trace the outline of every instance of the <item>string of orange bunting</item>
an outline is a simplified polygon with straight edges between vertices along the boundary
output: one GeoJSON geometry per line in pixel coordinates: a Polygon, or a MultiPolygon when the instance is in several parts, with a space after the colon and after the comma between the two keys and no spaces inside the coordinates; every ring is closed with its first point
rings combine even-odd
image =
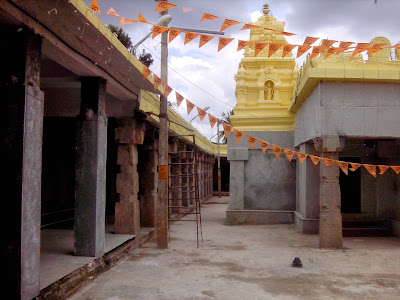
{"type": "MultiPolygon", "coordinates": [[[[354,49],[352,56],[367,51],[368,55],[375,53],[386,48],[393,48],[400,49],[400,44],[389,46],[378,43],[373,44],[369,43],[358,43],[325,39],[321,40],[321,45],[317,46],[311,46],[320,38],[307,36],[302,45],[292,44],[255,42],[244,40],[238,40],[237,52],[249,45],[254,45],[254,55],[256,56],[268,46],[268,57],[270,57],[282,47],[282,59],[297,47],[297,59],[312,48],[310,59],[313,58],[322,52],[326,50],[326,57],[339,54],[350,49],[354,49]],[[339,42],[338,48],[332,46],[337,42],[339,42]],[[356,44],[355,47],[351,45],[356,44]]],[[[150,23],[139,13],[137,21],[132,19],[127,18],[120,15],[111,7],[106,13],[100,11],[97,0],[93,0],[90,9],[96,12],[120,18],[120,25],[129,24],[139,22],[148,24],[153,26],[152,31],[152,39],[161,34],[169,30],[169,35],[168,42],[170,43],[179,35],[185,33],[184,46],[199,36],[199,49],[212,40],[214,36],[185,31],[157,25],[150,23]]],[[[234,40],[234,38],[219,37],[218,44],[218,52],[234,40]]],[[[177,6],[163,1],[159,1],[155,11],[161,11],[177,6]]],[[[242,22],[226,19],[221,28],[222,31],[231,26],[242,22]]],[[[250,24],[245,24],[241,30],[250,29],[262,29],[261,27],[250,24]]],[[[201,21],[213,19],[205,15],[213,16],[205,13],[201,21]]],[[[284,32],[279,32],[288,35],[293,35],[295,34],[284,32]]],[[[267,30],[276,30],[268,28],[263,28],[267,30]]]]}
{"type": "MultiPolygon", "coordinates": [[[[362,166],[373,176],[376,177],[378,171],[381,176],[389,169],[392,169],[396,174],[400,174],[400,166],[376,165],[355,163],[329,159],[307,154],[266,142],[240,131],[203,110],[187,99],[184,98],[180,93],[175,90],[177,106],[179,107],[185,99],[188,116],[196,107],[200,120],[202,121],[208,116],[210,127],[213,128],[217,122],[221,123],[223,127],[225,136],[227,139],[231,132],[234,133],[236,144],[240,141],[243,136],[246,136],[248,142],[251,150],[253,150],[257,142],[258,142],[264,154],[270,146],[276,158],[279,158],[282,152],[284,152],[289,162],[293,159],[295,153],[302,164],[307,157],[316,165],[322,160],[326,166],[329,166],[336,163],[345,174],[348,175],[348,170],[355,171],[362,166]]],[[[142,79],[147,79],[152,73],[154,88],[156,91],[160,85],[164,86],[164,96],[167,98],[174,89],[172,88],[143,64],[142,74],[144,75],[142,79]]]]}
{"type": "MultiPolygon", "coordinates": [[[[211,128],[213,128],[217,122],[221,123],[223,127],[225,136],[227,139],[232,131],[234,134],[236,143],[239,143],[243,136],[246,136],[250,149],[253,150],[257,142],[258,142],[264,154],[270,146],[276,158],[279,158],[283,151],[290,163],[295,154],[301,163],[302,163],[308,158],[316,165],[318,165],[322,159],[326,166],[330,166],[336,163],[345,174],[348,175],[348,170],[355,171],[363,166],[372,176],[383,175],[388,169],[392,169],[396,174],[400,174],[400,166],[379,165],[355,163],[329,159],[296,151],[273,144],[264,141],[249,135],[238,130],[229,124],[220,120],[203,110],[187,99],[175,90],[176,98],[177,106],[179,107],[185,99],[188,116],[196,106],[201,122],[208,114],[208,117],[211,128]]],[[[142,63],[142,68],[143,80],[147,79],[152,74],[154,90],[158,90],[160,86],[164,86],[164,95],[166,98],[171,94],[174,89],[171,87],[142,63]]],[[[315,42],[318,38],[307,37],[305,43],[309,47],[306,51],[311,48],[311,44],[315,42]]],[[[97,5],[97,0],[93,0],[91,7],[92,10],[100,12],[97,5]]],[[[107,14],[119,16],[112,8],[107,13],[107,14]]],[[[343,43],[348,43],[352,44],[352,42],[340,42],[343,43]]],[[[342,48],[347,49],[345,44],[342,48]]],[[[139,19],[142,17],[139,13],[139,19]]],[[[331,43],[331,40],[325,40],[331,43]]],[[[294,47],[298,45],[290,45],[294,47]]],[[[371,45],[368,43],[361,43],[371,45]]]]}

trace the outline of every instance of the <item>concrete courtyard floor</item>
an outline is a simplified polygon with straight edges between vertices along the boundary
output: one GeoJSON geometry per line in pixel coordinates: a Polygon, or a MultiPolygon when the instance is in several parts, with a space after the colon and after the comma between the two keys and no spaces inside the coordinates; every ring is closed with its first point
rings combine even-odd
{"type": "Polygon", "coordinates": [[[177,222],[171,226],[171,242],[167,250],[157,249],[155,243],[147,243],[114,268],[102,274],[69,299],[105,299],[109,300],[130,299],[400,299],[400,238],[344,238],[344,250],[322,250],[318,248],[318,235],[301,235],[294,225],[275,225],[229,226],[224,225],[228,197],[219,198],[214,197],[202,206],[203,236],[204,240],[197,249],[195,222],[177,222]],[[296,256],[302,260],[303,268],[294,268],[290,264],[296,256]]]}

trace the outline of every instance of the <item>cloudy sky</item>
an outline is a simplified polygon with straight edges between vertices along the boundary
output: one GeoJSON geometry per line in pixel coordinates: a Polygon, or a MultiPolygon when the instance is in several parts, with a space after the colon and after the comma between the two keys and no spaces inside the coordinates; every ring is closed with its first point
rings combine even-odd
{"type": "MultiPolygon", "coordinates": [[[[344,41],[367,42],[377,36],[386,36],[394,45],[400,41],[400,0],[365,0],[268,0],[271,14],[281,21],[287,22],[284,30],[298,34],[287,39],[289,43],[302,44],[306,35],[344,41]]],[[[243,51],[236,52],[238,42],[234,41],[217,53],[217,37],[199,49],[198,38],[184,46],[184,35],[182,34],[169,44],[169,59],[168,81],[169,85],[200,108],[210,107],[207,112],[217,117],[221,117],[222,113],[231,110],[236,105],[234,75],[236,74],[240,60],[243,56],[243,51]]],[[[247,23],[256,20],[262,13],[264,0],[169,0],[178,7],[169,10],[172,20],[169,26],[213,30],[219,30],[225,18],[247,23]],[[216,20],[200,22],[201,14],[194,12],[182,12],[184,7],[219,16],[216,20]]],[[[98,0],[101,11],[107,11],[111,6],[122,16],[137,20],[139,12],[150,22],[155,23],[161,15],[154,11],[157,4],[155,0],[98,0]]],[[[155,74],[160,75],[160,37],[153,39],[149,38],[138,49],[137,53],[141,53],[142,49],[153,54],[154,63],[150,68],[155,74]]],[[[134,44],[151,30],[151,25],[136,23],[122,26],[129,35],[134,44]]],[[[249,40],[249,31],[240,31],[241,24],[225,29],[225,37],[249,40]]],[[[191,123],[202,133],[209,138],[216,134],[216,129],[211,130],[207,118],[202,122],[197,118],[191,123]]],[[[185,103],[176,109],[188,122],[198,113],[194,110],[187,116],[185,103]]],[[[98,15],[103,23],[118,25],[119,19],[104,15],[98,15]]],[[[175,102],[175,92],[168,97],[170,101],[175,102]]],[[[84,0],[88,6],[92,0],[84,0]]],[[[300,59],[297,64],[303,64],[300,59]]]]}

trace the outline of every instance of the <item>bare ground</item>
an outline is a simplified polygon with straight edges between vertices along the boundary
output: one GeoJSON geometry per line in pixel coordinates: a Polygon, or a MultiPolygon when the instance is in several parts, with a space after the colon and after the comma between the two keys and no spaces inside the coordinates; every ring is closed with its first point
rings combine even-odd
{"type": "Polygon", "coordinates": [[[171,226],[171,242],[168,250],[159,250],[154,243],[147,243],[130,257],[111,270],[101,275],[70,299],[105,299],[109,300],[138,299],[400,299],[400,238],[345,238],[345,248],[341,250],[323,250],[318,248],[318,235],[303,235],[292,225],[224,226],[227,198],[213,198],[202,207],[203,231],[204,242],[196,249],[196,234],[194,222],[177,222],[171,226]],[[301,257],[303,268],[292,268],[291,263],[295,257],[301,257]]]}

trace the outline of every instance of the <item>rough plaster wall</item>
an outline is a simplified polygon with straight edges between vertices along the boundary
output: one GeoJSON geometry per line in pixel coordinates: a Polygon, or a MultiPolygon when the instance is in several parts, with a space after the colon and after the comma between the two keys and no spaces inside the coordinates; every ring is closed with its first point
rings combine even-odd
{"type": "Polygon", "coordinates": [[[398,118],[400,111],[400,85],[388,83],[346,82],[320,82],[312,92],[307,100],[299,110],[296,115],[295,145],[298,145],[317,136],[328,135],[333,135],[359,137],[400,137],[400,118],[398,118]]]}
{"type": "Polygon", "coordinates": [[[245,181],[244,204],[246,209],[286,210],[295,210],[295,197],[296,193],[295,184],[295,170],[296,166],[294,161],[290,162],[284,157],[278,159],[271,153],[265,154],[259,150],[249,152],[249,159],[245,164],[245,181]]]}

